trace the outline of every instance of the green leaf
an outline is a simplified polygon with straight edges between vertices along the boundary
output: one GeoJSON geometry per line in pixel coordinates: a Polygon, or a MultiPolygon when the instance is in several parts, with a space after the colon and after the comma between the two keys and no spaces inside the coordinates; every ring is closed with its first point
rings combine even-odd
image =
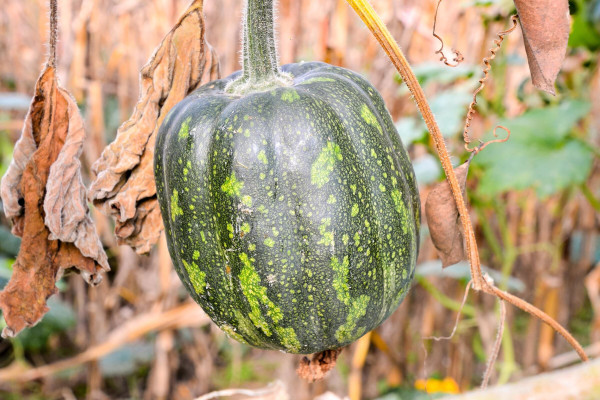
{"type": "Polygon", "coordinates": [[[122,347],[105,356],[100,359],[100,369],[104,377],[126,376],[130,376],[139,368],[143,365],[149,364],[154,358],[154,345],[150,342],[139,340],[122,347]]]}
{"type": "MultiPolygon", "coordinates": [[[[470,267],[468,263],[463,261],[443,269],[442,264],[440,260],[430,260],[417,265],[415,272],[415,276],[420,277],[424,277],[439,276],[468,281],[471,278],[470,267]]],[[[524,282],[517,278],[511,277],[505,277],[498,271],[492,269],[482,264],[482,271],[490,275],[496,284],[505,283],[510,291],[523,292],[526,288],[524,282]]]]}
{"type": "Polygon", "coordinates": [[[510,121],[501,121],[500,124],[510,129],[512,133],[510,139],[505,143],[493,145],[479,154],[475,159],[473,165],[481,167],[484,171],[479,183],[478,193],[483,196],[493,196],[508,190],[521,190],[533,188],[539,197],[545,197],[570,186],[584,182],[588,176],[592,165],[593,153],[586,145],[569,135],[578,121],[589,113],[589,103],[578,101],[569,101],[558,106],[532,110],[510,121]]]}
{"type": "MultiPolygon", "coordinates": [[[[508,141],[517,140],[528,142],[533,141],[540,143],[544,143],[550,146],[558,145],[572,130],[575,124],[589,113],[591,106],[589,102],[577,100],[570,100],[556,106],[529,110],[520,116],[510,120],[501,121],[499,125],[509,128],[514,135],[508,141]]],[[[499,134],[503,133],[500,129],[499,134]]]]}
{"type": "Polygon", "coordinates": [[[399,135],[400,135],[403,145],[407,146],[422,139],[427,131],[424,122],[417,119],[413,117],[405,117],[399,119],[395,125],[399,135]]]}
{"type": "Polygon", "coordinates": [[[412,162],[415,173],[416,179],[419,185],[426,185],[437,181],[440,177],[442,170],[440,163],[437,158],[430,154],[426,153],[416,159],[412,162]]]}
{"type": "Polygon", "coordinates": [[[589,18],[589,15],[596,16],[597,2],[593,2],[590,7],[585,0],[574,0],[576,11],[572,18],[572,26],[569,41],[569,47],[585,47],[592,51],[600,48],[600,33],[592,23],[589,18]]]}
{"type": "Polygon", "coordinates": [[[425,85],[430,82],[434,82],[440,84],[449,84],[463,78],[469,78],[473,76],[477,70],[477,66],[467,65],[460,65],[454,68],[450,68],[438,62],[428,62],[417,65],[413,69],[414,73],[421,84],[425,85]]]}
{"type": "Polygon", "coordinates": [[[467,112],[467,108],[472,99],[472,94],[464,90],[450,90],[442,92],[432,99],[430,103],[431,109],[436,118],[441,132],[444,137],[452,137],[463,129],[465,117],[467,112]]]}

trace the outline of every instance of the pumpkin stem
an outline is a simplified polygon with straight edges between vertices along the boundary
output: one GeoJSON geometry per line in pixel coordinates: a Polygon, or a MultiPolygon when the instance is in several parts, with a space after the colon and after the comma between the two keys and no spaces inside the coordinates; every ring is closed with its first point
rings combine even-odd
{"type": "Polygon", "coordinates": [[[243,26],[243,73],[244,77],[254,80],[258,80],[271,77],[279,72],[278,57],[275,42],[274,11],[274,0],[246,0],[246,5],[243,26]]]}
{"type": "Polygon", "coordinates": [[[228,91],[240,94],[244,94],[254,91],[265,90],[277,86],[283,86],[291,83],[290,77],[279,70],[279,63],[275,37],[274,9],[276,0],[246,0],[245,11],[242,20],[242,76],[230,84],[228,91]]]}

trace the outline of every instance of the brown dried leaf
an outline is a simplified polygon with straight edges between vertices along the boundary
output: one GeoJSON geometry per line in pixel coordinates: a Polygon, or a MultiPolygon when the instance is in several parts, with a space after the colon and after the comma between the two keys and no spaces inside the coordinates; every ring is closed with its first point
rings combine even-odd
{"type": "MultiPolygon", "coordinates": [[[[428,195],[425,207],[425,213],[432,241],[439,253],[442,261],[442,266],[445,267],[458,263],[465,258],[463,235],[461,229],[461,224],[457,207],[450,188],[449,181],[445,180],[436,185],[428,195]]],[[[470,162],[468,161],[455,169],[456,176],[462,191],[464,192],[470,162]]]]}
{"type": "Polygon", "coordinates": [[[157,241],[163,229],[156,194],[153,171],[154,144],[157,130],[170,109],[198,86],[219,77],[218,60],[213,50],[204,39],[204,23],[202,13],[203,0],[195,0],[175,26],[163,40],[140,74],[141,95],[130,119],[120,126],[116,139],[103,152],[92,168],[97,177],[90,187],[90,198],[106,214],[116,218],[116,233],[119,243],[131,245],[139,254],[148,252],[157,241]]]}
{"type": "Polygon", "coordinates": [[[312,359],[305,357],[302,358],[296,372],[303,379],[309,382],[312,382],[323,379],[336,365],[338,355],[341,353],[342,349],[336,349],[334,350],[327,350],[313,355],[312,359]]]}
{"type": "Polygon", "coordinates": [[[17,145],[13,160],[2,183],[2,200],[8,207],[5,214],[13,220],[15,227],[13,231],[23,238],[20,252],[14,265],[11,279],[0,295],[0,307],[3,311],[7,326],[2,332],[3,336],[13,336],[27,326],[32,326],[47,312],[46,299],[56,291],[55,282],[61,270],[76,267],[89,283],[95,284],[101,281],[100,271],[108,268],[107,259],[90,218],[85,198],[85,192],[79,170],[79,160],[84,134],[82,122],[76,105],[67,92],[59,88],[53,67],[47,66],[37,82],[34,96],[25,123],[22,136],[17,145]],[[49,216],[46,211],[59,213],[49,216]],[[46,227],[44,218],[51,223],[46,227]]]}
{"type": "Polygon", "coordinates": [[[565,57],[570,30],[569,6],[567,0],[514,0],[521,24],[532,81],[534,86],[551,94],[555,94],[554,83],[565,57]]]}
{"type": "Polygon", "coordinates": [[[87,204],[87,191],[84,185],[81,174],[81,163],[79,159],[83,150],[85,135],[84,124],[77,105],[74,100],[66,90],[59,88],[59,92],[66,101],[68,106],[68,134],[57,158],[50,169],[44,202],[45,224],[50,231],[49,240],[57,240],[74,243],[83,256],[93,259],[106,270],[110,270],[107,258],[98,235],[87,204]]]}

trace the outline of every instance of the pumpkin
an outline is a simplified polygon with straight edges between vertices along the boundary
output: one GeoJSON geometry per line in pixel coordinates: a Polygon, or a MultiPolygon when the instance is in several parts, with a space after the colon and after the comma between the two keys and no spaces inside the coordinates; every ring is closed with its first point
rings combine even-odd
{"type": "Polygon", "coordinates": [[[361,76],[349,70],[318,62],[277,65],[276,57],[266,57],[273,37],[252,25],[252,17],[272,20],[272,1],[248,0],[243,71],[199,87],[170,111],[158,132],[155,153],[155,178],[169,249],[176,271],[190,294],[220,328],[236,340],[258,347],[305,354],[346,346],[383,322],[397,307],[411,286],[418,249],[420,202],[412,166],[379,93],[361,76]],[[252,53],[252,31],[264,47],[252,53]]]}

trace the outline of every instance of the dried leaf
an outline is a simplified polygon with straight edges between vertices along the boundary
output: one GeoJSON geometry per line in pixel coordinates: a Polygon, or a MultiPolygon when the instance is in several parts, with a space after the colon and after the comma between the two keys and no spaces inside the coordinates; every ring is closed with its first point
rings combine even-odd
{"type": "Polygon", "coordinates": [[[90,197],[105,214],[114,216],[116,223],[115,231],[119,244],[128,244],[141,254],[149,251],[152,245],[157,242],[163,227],[157,200],[153,171],[154,144],[157,131],[169,110],[202,83],[217,79],[219,75],[218,60],[212,48],[204,40],[204,23],[202,13],[203,0],[195,0],[168,35],[164,39],[140,74],[141,95],[130,119],[120,126],[116,139],[103,152],[92,168],[97,177],[90,187],[90,197]]]}
{"type": "Polygon", "coordinates": [[[24,210],[23,195],[20,184],[23,173],[27,164],[36,150],[37,146],[33,137],[31,123],[31,114],[32,104],[25,120],[23,130],[21,136],[15,145],[13,153],[13,159],[2,179],[0,189],[0,193],[5,214],[8,218],[12,219],[14,223],[12,233],[18,236],[22,236],[22,223],[16,223],[22,220],[21,216],[24,210]]]}
{"type": "MultiPolygon", "coordinates": [[[[464,242],[458,210],[449,185],[448,181],[444,180],[436,185],[431,191],[428,196],[425,207],[425,212],[432,241],[439,253],[442,261],[442,267],[446,267],[457,263],[465,259],[464,242]]],[[[468,161],[455,169],[456,176],[463,193],[466,183],[466,179],[470,162],[468,161]]]]}
{"type": "Polygon", "coordinates": [[[11,279],[0,295],[0,303],[7,325],[2,336],[13,336],[25,327],[34,325],[48,310],[46,299],[56,292],[55,282],[62,270],[73,267],[79,269],[87,282],[95,284],[101,281],[100,271],[109,269],[107,259],[90,217],[85,197],[85,189],[81,180],[79,159],[82,149],[84,134],[82,120],[76,105],[67,92],[59,87],[53,67],[47,66],[36,84],[35,94],[28,113],[21,138],[17,144],[13,160],[2,182],[2,200],[7,206],[6,213],[14,223],[13,232],[22,237],[21,249],[14,265],[11,279]]]}
{"type": "Polygon", "coordinates": [[[312,382],[323,379],[336,365],[338,355],[341,353],[342,349],[336,349],[334,350],[327,350],[313,355],[312,359],[305,357],[302,358],[296,372],[303,379],[309,382],[312,382]]]}
{"type": "Polygon", "coordinates": [[[514,0],[521,24],[528,61],[532,79],[534,86],[551,94],[555,94],[554,83],[565,57],[570,30],[569,4],[567,0],[514,0]]]}
{"type": "Polygon", "coordinates": [[[49,240],[57,240],[74,243],[84,256],[93,259],[105,269],[109,270],[108,260],[96,231],[95,225],[91,218],[87,202],[86,191],[81,174],[81,163],[79,159],[83,150],[85,135],[83,120],[74,99],[64,89],[58,88],[59,92],[68,103],[68,134],[57,158],[50,169],[44,202],[45,224],[50,231],[49,240]]]}

